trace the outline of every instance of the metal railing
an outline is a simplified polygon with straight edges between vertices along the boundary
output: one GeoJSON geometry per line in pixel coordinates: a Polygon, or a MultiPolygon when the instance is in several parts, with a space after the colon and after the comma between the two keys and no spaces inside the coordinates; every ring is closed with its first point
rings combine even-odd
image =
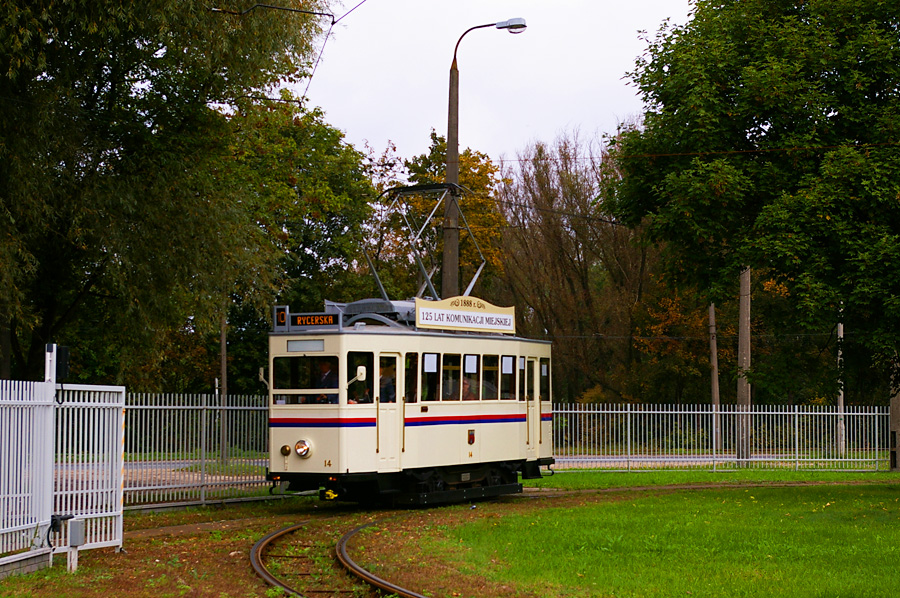
{"type": "MultiPolygon", "coordinates": [[[[555,469],[600,469],[607,470],[688,469],[728,470],[738,468],[825,470],[888,470],[888,438],[889,412],[887,407],[847,407],[842,415],[833,407],[755,406],[746,412],[732,405],[714,410],[712,406],[554,404],[553,427],[555,469]]],[[[268,436],[266,396],[227,396],[224,402],[216,395],[130,394],[127,401],[125,505],[191,504],[267,495],[268,436]]]]}
{"type": "Polygon", "coordinates": [[[203,503],[266,493],[265,471],[268,465],[268,449],[267,398],[263,396],[235,396],[167,394],[129,394],[127,400],[125,483],[125,505],[203,503]]]}
{"type": "Polygon", "coordinates": [[[729,405],[714,409],[711,405],[554,405],[553,432],[556,469],[601,469],[629,471],[643,469],[705,469],[716,470],[742,468],[813,470],[879,470],[888,468],[888,441],[889,411],[887,407],[846,407],[842,414],[834,407],[780,406],[754,406],[749,409],[729,405]]]}
{"type": "Polygon", "coordinates": [[[53,508],[53,486],[54,446],[47,438],[52,438],[54,426],[54,384],[50,382],[25,382],[0,380],[0,557],[6,554],[43,547],[53,508]]]}
{"type": "Polygon", "coordinates": [[[69,552],[70,568],[76,563],[78,550],[106,547],[121,547],[123,536],[123,501],[122,478],[125,388],[109,386],[58,385],[49,380],[44,382],[0,381],[0,578],[10,573],[32,569],[33,555],[49,557],[41,566],[48,564],[50,553],[69,552]],[[76,521],[80,531],[76,541],[68,535],[72,524],[52,526],[54,519],[76,521]]]}

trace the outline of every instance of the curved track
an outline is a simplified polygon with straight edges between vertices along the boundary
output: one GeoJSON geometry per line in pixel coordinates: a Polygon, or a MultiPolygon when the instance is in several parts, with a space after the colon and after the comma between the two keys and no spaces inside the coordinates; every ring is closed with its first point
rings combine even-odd
{"type": "MultiPolygon", "coordinates": [[[[290,595],[304,597],[310,594],[318,598],[329,595],[340,596],[353,592],[343,587],[325,587],[312,590],[293,587],[283,577],[308,577],[316,574],[310,570],[317,566],[321,567],[321,563],[315,563],[313,558],[303,556],[283,554],[278,555],[266,554],[282,539],[301,530],[313,520],[308,520],[270,533],[263,537],[252,547],[250,557],[251,565],[256,573],[268,584],[280,588],[290,595]],[[300,561],[299,565],[283,576],[279,573],[273,573],[267,563],[278,559],[290,559],[300,561]]],[[[426,598],[425,596],[395,585],[375,575],[358,565],[348,554],[347,545],[356,534],[370,526],[382,523],[390,518],[387,518],[359,526],[344,534],[337,543],[333,555],[346,570],[356,578],[373,587],[404,598],[426,598]]],[[[331,582],[336,586],[341,583],[331,582]]]]}
{"type": "Polygon", "coordinates": [[[350,557],[347,551],[347,544],[357,533],[373,525],[383,522],[385,520],[381,520],[360,526],[343,535],[336,545],[336,554],[338,559],[345,568],[352,574],[366,583],[378,589],[403,598],[426,598],[425,596],[395,585],[379,577],[357,565],[350,557]]]}
{"type": "Polygon", "coordinates": [[[265,581],[270,585],[283,589],[290,595],[303,596],[300,592],[284,583],[270,572],[264,561],[263,555],[266,550],[275,541],[286,535],[302,529],[309,521],[305,521],[301,523],[293,525],[271,533],[265,536],[261,539],[252,547],[250,555],[251,565],[256,573],[265,581]]]}

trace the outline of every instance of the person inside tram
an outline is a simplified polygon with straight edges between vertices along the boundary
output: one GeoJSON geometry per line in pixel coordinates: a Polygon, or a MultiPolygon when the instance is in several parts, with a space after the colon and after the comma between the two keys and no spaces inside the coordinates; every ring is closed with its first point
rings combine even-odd
{"type": "MultiPolygon", "coordinates": [[[[321,359],[319,363],[320,376],[318,384],[318,388],[338,388],[338,376],[332,369],[332,365],[329,359],[321,359]]],[[[326,404],[338,404],[338,394],[322,394],[317,397],[316,402],[326,404]]]]}
{"type": "Polygon", "coordinates": [[[462,384],[462,400],[477,400],[477,396],[474,391],[472,387],[471,383],[468,377],[463,377],[462,384]]]}
{"type": "Polygon", "coordinates": [[[396,402],[396,390],[395,381],[396,373],[394,365],[383,369],[382,370],[379,384],[380,386],[380,402],[385,403],[392,403],[396,402]]]}
{"type": "Polygon", "coordinates": [[[349,404],[370,403],[372,402],[372,398],[370,394],[368,386],[363,382],[356,381],[358,382],[354,382],[349,392],[348,402],[349,404]]]}

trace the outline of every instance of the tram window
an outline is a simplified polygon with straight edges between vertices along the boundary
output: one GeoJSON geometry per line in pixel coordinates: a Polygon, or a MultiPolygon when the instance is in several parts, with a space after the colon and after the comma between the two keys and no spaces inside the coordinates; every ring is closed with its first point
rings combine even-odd
{"type": "Polygon", "coordinates": [[[374,357],[372,352],[348,352],[347,357],[347,382],[356,377],[356,373],[358,366],[364,366],[366,369],[366,381],[354,381],[348,388],[348,404],[357,404],[372,403],[374,392],[374,357]]]}
{"type": "Polygon", "coordinates": [[[503,399],[515,400],[515,356],[504,355],[501,359],[500,384],[500,398],[503,399]]]}
{"type": "Polygon", "coordinates": [[[382,355],[379,359],[379,401],[382,403],[396,403],[397,373],[397,357],[390,355],[386,356],[382,355]]]}
{"type": "Polygon", "coordinates": [[[310,389],[337,388],[338,358],[330,356],[319,356],[315,357],[275,357],[273,361],[273,377],[274,387],[278,389],[310,389]]]}
{"type": "Polygon", "coordinates": [[[519,379],[518,398],[521,402],[526,400],[526,376],[525,365],[526,359],[523,357],[519,357],[519,379]]]}
{"type": "Polygon", "coordinates": [[[526,400],[530,400],[534,399],[534,377],[535,363],[534,359],[529,359],[527,362],[526,376],[527,390],[530,391],[526,393],[526,400]]]}
{"type": "Polygon", "coordinates": [[[550,362],[549,358],[540,358],[540,380],[539,395],[541,401],[550,401],[550,362]]]}
{"type": "Polygon", "coordinates": [[[480,360],[479,355],[470,355],[468,354],[464,356],[463,364],[464,368],[462,383],[462,400],[479,400],[480,373],[480,360]]]}
{"type": "Polygon", "coordinates": [[[439,373],[438,368],[439,358],[439,354],[435,353],[424,353],[422,364],[422,401],[435,401],[439,400],[439,373]]]}
{"type": "Polygon", "coordinates": [[[482,387],[481,396],[482,400],[495,400],[499,398],[498,394],[499,386],[499,357],[495,355],[483,355],[482,387]]]}
{"type": "MultiPolygon", "coordinates": [[[[314,357],[298,356],[289,357],[274,357],[273,362],[273,381],[275,389],[303,390],[307,391],[338,388],[338,358],[334,356],[318,356],[314,357]]],[[[320,393],[308,392],[303,394],[291,395],[275,395],[276,404],[313,404],[338,403],[338,393],[320,393]]]]}
{"type": "Polygon", "coordinates": [[[405,394],[404,401],[407,403],[417,403],[418,370],[418,353],[407,353],[405,357],[405,394]]]}
{"type": "Polygon", "coordinates": [[[461,356],[458,354],[444,354],[442,362],[442,400],[453,401],[460,400],[460,374],[461,356]]]}

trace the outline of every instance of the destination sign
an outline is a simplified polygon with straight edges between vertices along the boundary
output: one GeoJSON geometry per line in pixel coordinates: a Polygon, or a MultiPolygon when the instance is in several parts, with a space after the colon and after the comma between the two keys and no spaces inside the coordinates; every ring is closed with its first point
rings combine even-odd
{"type": "Polygon", "coordinates": [[[505,308],[496,306],[482,300],[471,297],[455,297],[441,301],[434,301],[416,300],[416,325],[421,328],[483,332],[496,332],[510,334],[515,334],[515,311],[514,307],[505,308]]]}
{"type": "Polygon", "coordinates": [[[337,314],[290,314],[289,321],[291,327],[308,327],[331,326],[337,326],[337,314]]]}
{"type": "Polygon", "coordinates": [[[274,313],[274,327],[275,331],[287,331],[308,329],[313,328],[334,327],[336,328],[340,326],[340,315],[336,313],[290,313],[288,306],[276,306],[274,313]]]}

